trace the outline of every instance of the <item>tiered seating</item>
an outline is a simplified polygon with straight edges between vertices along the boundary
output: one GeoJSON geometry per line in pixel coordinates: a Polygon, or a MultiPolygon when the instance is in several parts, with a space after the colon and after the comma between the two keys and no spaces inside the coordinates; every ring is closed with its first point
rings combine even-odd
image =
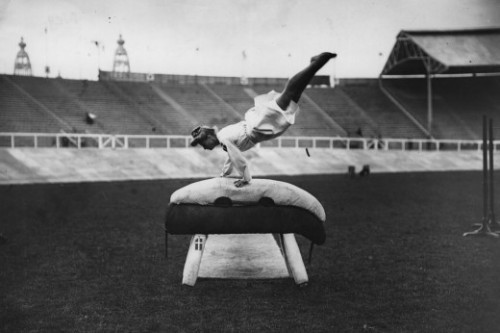
{"type": "Polygon", "coordinates": [[[247,110],[254,106],[253,99],[244,91],[244,87],[239,85],[211,85],[210,88],[228,104],[236,110],[240,114],[242,118],[247,110]]]}
{"type": "Polygon", "coordinates": [[[64,126],[59,121],[46,112],[43,108],[19,91],[11,82],[17,80],[12,76],[0,76],[0,132],[47,132],[58,133],[64,126]]]}
{"type": "Polygon", "coordinates": [[[165,84],[160,86],[163,92],[175,100],[192,118],[197,119],[201,123],[207,125],[215,125],[221,127],[241,120],[228,111],[227,106],[222,103],[201,85],[188,84],[184,85],[169,85],[165,84]]]}
{"type": "MultiPolygon", "coordinates": [[[[55,132],[66,131],[118,134],[187,134],[197,124],[216,125],[220,127],[243,119],[244,113],[253,106],[252,94],[264,94],[272,90],[281,91],[282,87],[263,85],[246,86],[238,85],[166,84],[142,82],[128,82],[51,79],[2,75],[0,79],[0,132],[55,132]],[[92,125],[86,123],[87,111],[97,115],[96,123],[92,125]]],[[[308,88],[299,102],[302,110],[295,125],[286,132],[285,136],[334,136],[404,138],[424,138],[425,134],[385,96],[375,82],[355,82],[333,88],[308,88]]],[[[433,78],[434,105],[432,136],[439,139],[480,139],[482,131],[481,115],[487,115],[495,120],[495,137],[500,137],[500,77],[469,77],[471,78],[433,78]]],[[[427,127],[427,94],[426,79],[399,79],[395,80],[384,80],[384,85],[423,126],[427,127]]]]}
{"type": "Polygon", "coordinates": [[[189,122],[182,114],[178,112],[169,104],[164,100],[152,89],[151,85],[147,83],[129,82],[115,82],[116,86],[128,97],[122,97],[126,99],[133,105],[136,112],[141,114],[144,118],[148,118],[152,122],[156,124],[156,132],[163,134],[186,134],[195,125],[189,122]]]}
{"type": "Polygon", "coordinates": [[[87,110],[80,105],[74,97],[67,93],[66,85],[73,80],[33,78],[15,76],[11,79],[31,96],[48,109],[57,117],[61,119],[70,127],[72,132],[103,132],[99,127],[88,125],[85,120],[87,110]]]}
{"type": "Polygon", "coordinates": [[[482,138],[482,116],[485,115],[495,120],[495,138],[500,137],[500,96],[498,92],[500,89],[500,79],[497,77],[477,77],[473,78],[466,78],[454,79],[446,78],[433,80],[433,88],[445,99],[447,103],[446,107],[454,112],[468,128],[469,130],[473,131],[477,138],[482,138]]]}
{"type": "Polygon", "coordinates": [[[374,121],[366,115],[362,109],[356,104],[340,89],[336,88],[311,88],[306,90],[306,94],[312,98],[324,111],[346,131],[348,136],[378,137],[380,134],[374,121]]]}
{"type": "MultiPolygon", "coordinates": [[[[478,109],[484,108],[484,111],[493,104],[489,102],[484,102],[485,94],[479,89],[467,88],[467,80],[456,78],[451,79],[433,79],[433,120],[432,135],[438,139],[479,139],[481,136],[481,116],[482,112],[478,109]]],[[[426,80],[422,79],[398,79],[396,80],[385,80],[384,85],[405,107],[422,125],[427,126],[427,91],[426,80]]]]}
{"type": "Polygon", "coordinates": [[[335,89],[340,89],[347,95],[369,115],[378,125],[378,129],[382,137],[391,138],[424,138],[425,134],[392,103],[383,93],[375,81],[368,84],[354,84],[340,86],[335,89]]]}
{"type": "Polygon", "coordinates": [[[118,96],[112,93],[103,82],[87,81],[77,81],[65,80],[65,86],[69,93],[76,97],[85,107],[97,116],[97,122],[105,128],[106,133],[113,134],[154,134],[156,129],[154,125],[149,123],[139,115],[131,105],[118,96]]]}
{"type": "Polygon", "coordinates": [[[300,129],[301,135],[310,136],[345,136],[346,132],[339,126],[334,128],[331,124],[332,117],[326,116],[318,111],[318,108],[321,108],[316,102],[311,99],[306,98],[308,90],[303,95],[299,102],[302,111],[297,119],[296,127],[300,129]]]}

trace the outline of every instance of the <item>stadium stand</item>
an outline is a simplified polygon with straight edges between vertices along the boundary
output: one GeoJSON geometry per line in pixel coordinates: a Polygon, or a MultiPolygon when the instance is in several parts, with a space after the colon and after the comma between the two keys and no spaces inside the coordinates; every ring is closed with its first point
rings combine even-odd
{"type": "Polygon", "coordinates": [[[44,107],[45,110],[48,110],[59,119],[63,119],[70,128],[65,130],[72,132],[92,132],[94,129],[87,125],[85,121],[85,117],[86,111],[78,104],[76,99],[72,98],[60,84],[57,79],[54,80],[42,78],[29,78],[21,76],[13,76],[11,79],[14,83],[44,107]]]}
{"type": "Polygon", "coordinates": [[[64,80],[64,88],[89,110],[90,110],[97,116],[96,123],[102,125],[107,133],[112,134],[140,134],[151,133],[151,128],[155,126],[150,124],[138,114],[133,106],[128,103],[119,96],[117,96],[110,91],[107,85],[102,82],[69,80],[64,80]]]}
{"type": "Polygon", "coordinates": [[[0,80],[0,132],[48,132],[57,133],[63,128],[69,129],[69,126],[52,115],[38,102],[34,99],[30,98],[23,90],[12,81],[12,76],[1,75],[0,80]]]}
{"type": "MultiPolygon", "coordinates": [[[[387,92],[406,112],[410,112],[417,121],[426,127],[427,134],[437,139],[475,139],[480,137],[480,124],[482,115],[490,116],[494,120],[500,120],[495,111],[498,110],[498,95],[495,89],[498,85],[498,75],[500,71],[500,28],[485,29],[454,30],[440,31],[401,31],[396,38],[396,42],[380,75],[387,92]],[[409,79],[410,76],[420,76],[426,79],[409,79]]],[[[497,127],[494,135],[500,134],[497,127]]]]}
{"type": "MultiPolygon", "coordinates": [[[[246,111],[253,106],[253,96],[273,90],[279,91],[280,87],[267,84],[252,85],[192,83],[188,84],[148,82],[96,81],[39,78],[22,76],[0,75],[0,132],[14,132],[124,134],[154,135],[159,134],[187,135],[194,126],[200,123],[222,127],[242,119],[246,111]],[[90,114],[95,115],[95,121],[89,122],[85,117],[90,114]]],[[[288,130],[285,136],[309,136],[426,139],[425,125],[427,120],[426,79],[383,79],[384,88],[423,126],[418,126],[387,97],[380,88],[376,79],[363,79],[356,83],[347,81],[332,88],[308,88],[299,102],[302,112],[295,125],[288,130]]],[[[500,83],[500,77],[433,78],[434,99],[433,137],[437,139],[479,139],[481,134],[480,117],[484,114],[499,121],[500,98],[497,93],[500,83]]],[[[495,127],[495,136],[500,135],[500,127],[495,127]]]]}
{"type": "MultiPolygon", "coordinates": [[[[188,115],[199,123],[211,126],[215,125],[220,127],[230,123],[236,122],[241,119],[237,113],[233,110],[231,106],[225,103],[221,102],[220,98],[216,96],[203,84],[187,84],[183,85],[169,84],[162,84],[158,86],[162,93],[177,102],[188,115]]],[[[184,127],[184,132],[179,134],[185,134],[190,132],[192,126],[188,129],[184,127]]]]}
{"type": "Polygon", "coordinates": [[[378,137],[380,133],[378,132],[377,125],[351,98],[343,91],[337,87],[333,89],[311,88],[306,90],[306,94],[312,98],[322,109],[344,129],[349,137],[378,137]]]}
{"type": "Polygon", "coordinates": [[[114,88],[114,92],[123,100],[127,101],[128,104],[132,106],[136,113],[140,115],[144,119],[154,128],[153,132],[160,134],[176,134],[178,128],[186,127],[187,123],[186,119],[169,104],[157,94],[150,84],[133,82],[118,82],[109,84],[114,88]]]}
{"type": "MultiPolygon", "coordinates": [[[[150,114],[151,109],[145,110],[138,100],[138,99],[143,97],[139,92],[132,89],[127,89],[127,83],[122,82],[102,81],[102,84],[107,91],[108,96],[111,96],[115,99],[123,103],[122,116],[130,117],[129,115],[133,114],[136,119],[138,127],[136,134],[167,134],[167,129],[161,123],[161,122],[155,119],[154,114],[150,114]],[[121,90],[123,86],[125,90],[121,90]],[[143,130],[147,127],[147,131],[143,130]]],[[[133,122],[132,118],[128,118],[127,122],[133,122]]]]}
{"type": "MultiPolygon", "coordinates": [[[[456,79],[444,78],[434,80],[434,88],[443,98],[447,102],[446,107],[449,111],[454,113],[467,127],[467,131],[472,131],[477,138],[481,137],[482,131],[481,116],[485,115],[490,118],[500,121],[500,96],[498,92],[500,88],[500,77],[471,77],[469,78],[462,78],[456,79]]],[[[500,128],[496,128],[495,133],[495,137],[500,137],[500,128]]],[[[464,137],[461,134],[460,138],[464,137]]]]}
{"type": "Polygon", "coordinates": [[[378,134],[385,138],[424,138],[425,134],[397,108],[381,91],[376,80],[364,80],[364,83],[350,84],[342,84],[336,88],[341,90],[367,114],[377,125],[378,134]]]}
{"type": "MultiPolygon", "coordinates": [[[[500,124],[500,98],[498,94],[500,82],[500,28],[442,31],[401,31],[378,79],[341,79],[333,88],[329,87],[329,76],[315,77],[313,85],[305,91],[299,103],[302,111],[296,122],[284,135],[292,136],[406,139],[449,139],[478,140],[481,136],[481,119],[483,115],[493,119],[495,124],[500,124]]],[[[196,124],[222,126],[242,120],[247,110],[253,106],[253,97],[273,90],[281,92],[287,78],[244,78],[135,73],[118,73],[99,70],[99,81],[52,79],[28,76],[0,74],[0,132],[122,134],[154,135],[158,134],[187,135],[196,124]]],[[[496,125],[493,130],[496,137],[500,137],[500,126],[496,125]]]]}
{"type": "Polygon", "coordinates": [[[235,110],[239,113],[241,118],[243,118],[246,111],[253,106],[253,100],[251,96],[239,85],[213,85],[209,87],[228,104],[235,110]]]}
{"type": "MultiPolygon", "coordinates": [[[[481,118],[483,114],[500,121],[499,113],[500,97],[494,91],[499,79],[492,77],[476,77],[474,78],[447,78],[433,79],[433,136],[438,139],[479,139],[482,133],[481,118]]],[[[396,79],[394,80],[385,80],[384,84],[391,93],[424,125],[427,120],[427,110],[426,81],[421,79],[396,79]]],[[[500,135],[500,131],[496,128],[495,132],[496,136],[500,135]]]]}

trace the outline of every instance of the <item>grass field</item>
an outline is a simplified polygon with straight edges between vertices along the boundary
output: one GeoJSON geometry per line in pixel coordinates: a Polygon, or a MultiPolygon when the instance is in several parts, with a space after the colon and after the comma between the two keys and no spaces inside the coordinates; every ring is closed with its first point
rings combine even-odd
{"type": "MultiPolygon", "coordinates": [[[[259,281],[199,280],[194,288],[181,286],[182,270],[190,236],[170,236],[169,259],[164,258],[163,218],[170,193],[194,180],[175,180],[105,183],[0,186],[2,214],[0,231],[8,241],[0,247],[0,331],[5,332],[428,332],[497,332],[500,328],[500,241],[488,238],[463,238],[462,233],[473,229],[472,224],[482,218],[481,172],[375,174],[365,178],[349,179],[345,175],[274,177],[292,183],[309,191],[323,203],[327,214],[327,243],[315,248],[312,265],[307,267],[311,284],[305,289],[296,288],[292,279],[259,281]]],[[[308,242],[297,236],[303,255],[307,256],[308,242]]]]}

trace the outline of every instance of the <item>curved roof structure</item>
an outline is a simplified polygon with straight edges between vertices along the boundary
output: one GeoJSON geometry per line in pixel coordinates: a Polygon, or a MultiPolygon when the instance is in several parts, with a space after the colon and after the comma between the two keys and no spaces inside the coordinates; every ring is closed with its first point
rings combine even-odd
{"type": "Polygon", "coordinates": [[[430,74],[452,74],[500,72],[500,27],[490,29],[461,30],[441,31],[407,31],[403,30],[398,34],[396,43],[382,71],[381,75],[407,75],[430,74]]]}

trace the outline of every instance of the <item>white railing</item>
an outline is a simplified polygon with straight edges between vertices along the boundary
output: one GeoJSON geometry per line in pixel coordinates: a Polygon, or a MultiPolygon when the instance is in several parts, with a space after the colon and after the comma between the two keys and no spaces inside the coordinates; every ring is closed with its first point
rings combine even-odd
{"type": "MultiPolygon", "coordinates": [[[[52,134],[42,133],[0,133],[0,148],[77,148],[82,149],[86,148],[109,149],[146,148],[190,148],[191,137],[183,135],[120,135],[98,134],[56,133],[52,134]]],[[[273,147],[282,148],[313,148],[356,150],[388,150],[411,151],[480,151],[482,147],[482,140],[438,140],[416,139],[379,139],[336,137],[290,137],[285,136],[262,143],[257,146],[263,148],[273,147]]],[[[494,141],[494,151],[498,150],[500,146],[500,141],[494,141]]]]}
{"type": "Polygon", "coordinates": [[[100,149],[113,148],[184,148],[189,147],[191,136],[175,135],[120,135],[98,134],[62,133],[0,133],[0,148],[83,148],[96,148],[100,149]]]}

